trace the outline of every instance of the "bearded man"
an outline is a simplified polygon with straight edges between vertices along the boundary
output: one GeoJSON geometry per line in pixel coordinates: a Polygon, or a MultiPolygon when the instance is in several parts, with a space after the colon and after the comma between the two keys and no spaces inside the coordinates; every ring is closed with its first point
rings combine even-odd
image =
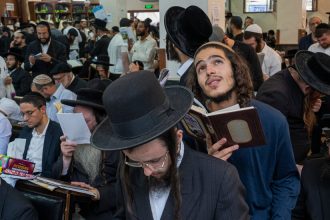
{"type": "Polygon", "coordinates": [[[38,23],[36,28],[37,32],[37,40],[30,43],[27,49],[25,58],[24,67],[25,71],[32,71],[32,76],[34,77],[43,73],[47,73],[51,69],[59,62],[65,62],[67,57],[66,50],[65,46],[61,43],[53,39],[52,40],[50,27],[48,23],[44,21],[38,23]]]}

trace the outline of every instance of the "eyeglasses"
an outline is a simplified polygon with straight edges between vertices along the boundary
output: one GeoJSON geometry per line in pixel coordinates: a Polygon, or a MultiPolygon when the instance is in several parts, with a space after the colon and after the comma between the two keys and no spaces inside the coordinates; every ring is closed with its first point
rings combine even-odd
{"type": "Polygon", "coordinates": [[[125,164],[129,166],[139,168],[143,168],[147,167],[154,171],[160,170],[164,168],[166,160],[167,160],[168,152],[167,150],[166,153],[162,156],[156,159],[145,162],[143,162],[131,161],[125,154],[125,164]]]}
{"type": "Polygon", "coordinates": [[[24,112],[26,113],[21,112],[22,117],[24,118],[25,117],[29,117],[27,118],[31,117],[38,108],[34,109],[35,110],[24,112]]]}

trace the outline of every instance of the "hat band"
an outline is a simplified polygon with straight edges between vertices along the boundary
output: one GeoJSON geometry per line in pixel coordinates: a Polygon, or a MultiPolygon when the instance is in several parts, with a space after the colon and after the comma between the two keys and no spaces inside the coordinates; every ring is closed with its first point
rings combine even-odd
{"type": "Polygon", "coordinates": [[[318,79],[324,83],[329,84],[330,82],[329,74],[327,74],[327,69],[326,71],[320,63],[319,63],[315,57],[316,56],[312,56],[309,60],[308,58],[307,64],[309,68],[318,79]]]}
{"type": "Polygon", "coordinates": [[[113,130],[116,135],[125,138],[133,138],[138,137],[156,128],[154,127],[156,126],[163,122],[167,121],[170,116],[172,111],[173,111],[167,98],[166,98],[163,104],[157,107],[152,111],[145,115],[141,117],[127,122],[121,123],[112,123],[110,122],[113,130]]]}
{"type": "Polygon", "coordinates": [[[101,105],[101,106],[103,105],[101,100],[97,98],[92,99],[84,96],[79,96],[79,94],[76,100],[77,101],[82,101],[89,102],[93,104],[101,105]]]}

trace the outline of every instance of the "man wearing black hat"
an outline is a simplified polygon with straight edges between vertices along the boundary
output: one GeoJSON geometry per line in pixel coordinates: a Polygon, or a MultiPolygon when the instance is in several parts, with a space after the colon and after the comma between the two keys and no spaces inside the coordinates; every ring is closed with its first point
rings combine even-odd
{"type": "Polygon", "coordinates": [[[0,37],[0,56],[2,56],[7,52],[10,47],[11,37],[11,32],[9,28],[5,26],[1,28],[2,30],[0,32],[2,35],[0,37]]]}
{"type": "MultiPolygon", "coordinates": [[[[81,214],[88,218],[97,216],[100,220],[100,215],[111,219],[112,213],[115,207],[114,195],[117,166],[119,158],[119,152],[106,152],[94,148],[89,144],[78,145],[74,142],[69,140],[66,136],[61,136],[61,154],[57,161],[53,167],[53,173],[56,179],[57,178],[71,182],[72,184],[87,188],[95,193],[97,201],[87,205],[81,204],[82,209],[81,214]],[[100,202],[107,205],[99,205],[100,202]]],[[[88,88],[80,89],[77,93],[77,100],[64,100],[60,101],[65,105],[68,105],[74,107],[74,113],[82,113],[87,125],[91,132],[93,132],[98,124],[105,118],[106,114],[102,102],[102,96],[104,89],[108,86],[101,79],[94,79],[88,82],[88,88]]]]}
{"type": "Polygon", "coordinates": [[[37,33],[38,39],[30,43],[27,49],[24,65],[24,69],[28,71],[32,71],[32,76],[34,77],[39,74],[46,73],[51,69],[59,62],[65,62],[67,59],[67,55],[65,51],[65,46],[61,43],[51,38],[51,32],[49,24],[46,22],[39,22],[37,26],[37,33]]]}
{"type": "Polygon", "coordinates": [[[216,219],[248,219],[248,209],[243,197],[244,189],[238,177],[236,169],[230,164],[192,150],[182,141],[182,131],[176,128],[176,125],[190,109],[193,99],[191,92],[186,88],[179,86],[168,87],[163,90],[155,76],[147,71],[141,71],[134,74],[129,74],[114,81],[104,92],[103,101],[108,116],[94,131],[91,139],[92,145],[98,149],[107,150],[122,150],[122,156],[118,173],[120,178],[117,184],[118,188],[118,205],[115,218],[122,219],[203,219],[207,220],[216,219]]]}
{"type": "Polygon", "coordinates": [[[91,57],[93,57],[101,55],[107,55],[108,53],[108,51],[107,50],[111,39],[107,36],[108,30],[106,27],[107,23],[106,21],[99,19],[96,18],[94,24],[93,24],[95,28],[97,38],[93,48],[90,52],[91,57]]]}
{"type": "Polygon", "coordinates": [[[60,83],[67,89],[73,92],[73,93],[77,93],[78,90],[82,88],[86,88],[88,83],[84,80],[73,74],[72,69],[70,65],[66,63],[58,63],[49,73],[52,77],[56,84],[60,83]]]}
{"type": "Polygon", "coordinates": [[[6,77],[4,83],[6,85],[13,84],[15,91],[15,95],[19,96],[23,96],[29,92],[30,92],[30,87],[32,80],[32,78],[26,71],[21,68],[21,65],[24,60],[23,56],[21,54],[22,51],[18,48],[13,47],[8,50],[10,51],[5,54],[6,60],[6,64],[8,71],[9,76],[6,77]]]}
{"type": "Polygon", "coordinates": [[[270,105],[282,112],[287,119],[289,125],[292,144],[296,162],[298,164],[303,164],[310,149],[310,138],[312,130],[315,124],[315,114],[321,107],[320,93],[323,94],[330,95],[330,70],[329,65],[330,61],[330,57],[322,53],[314,53],[307,51],[299,51],[295,56],[295,65],[279,72],[269,79],[260,88],[257,94],[257,99],[270,105]]]}
{"type": "Polygon", "coordinates": [[[178,61],[181,65],[177,72],[180,77],[180,85],[187,85],[188,74],[189,75],[194,73],[193,57],[196,50],[199,46],[208,41],[212,33],[212,26],[210,21],[207,15],[201,9],[196,6],[190,6],[185,9],[179,6],[175,6],[168,9],[165,14],[164,20],[165,28],[167,33],[166,40],[166,50],[168,59],[178,61]]]}
{"type": "MultiPolygon", "coordinates": [[[[96,68],[98,75],[98,77],[102,80],[107,80],[108,82],[110,75],[109,70],[109,66],[113,66],[113,64],[110,64],[110,61],[109,56],[105,55],[101,55],[94,57],[91,62],[94,64],[96,64],[96,68]]],[[[118,77],[116,76],[112,77],[110,77],[114,80],[118,77]]]]}
{"type": "Polygon", "coordinates": [[[233,39],[242,42],[244,33],[243,35],[242,27],[243,23],[241,17],[237,16],[234,16],[230,18],[230,22],[229,26],[231,34],[233,35],[233,39]]]}

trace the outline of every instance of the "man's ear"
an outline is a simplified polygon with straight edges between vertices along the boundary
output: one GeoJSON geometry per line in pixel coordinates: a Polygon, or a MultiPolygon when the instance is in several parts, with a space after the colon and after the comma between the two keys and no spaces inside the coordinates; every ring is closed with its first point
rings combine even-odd
{"type": "Polygon", "coordinates": [[[41,112],[46,114],[46,106],[44,105],[40,107],[40,110],[41,112]]]}
{"type": "Polygon", "coordinates": [[[180,144],[183,138],[183,131],[179,129],[177,129],[176,131],[177,141],[180,142],[176,144],[180,144]]]}

